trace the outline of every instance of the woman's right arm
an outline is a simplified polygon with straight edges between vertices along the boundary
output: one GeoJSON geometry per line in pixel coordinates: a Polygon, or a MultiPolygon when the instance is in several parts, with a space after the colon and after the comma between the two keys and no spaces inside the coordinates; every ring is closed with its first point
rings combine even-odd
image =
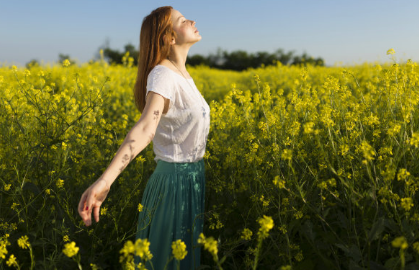
{"type": "Polygon", "coordinates": [[[99,222],[99,210],[109,191],[112,184],[129,163],[150,143],[153,138],[162,114],[163,110],[167,111],[168,104],[168,100],[164,98],[160,95],[150,91],[147,96],[147,101],[145,107],[139,120],[131,129],[126,136],[123,142],[109,165],[102,175],[83,193],[78,207],[78,211],[87,227],[91,225],[91,213],[93,212],[96,222],[99,222]]]}
{"type": "Polygon", "coordinates": [[[165,99],[160,95],[153,92],[149,92],[144,110],[138,122],[131,128],[110,164],[99,179],[104,179],[109,187],[111,186],[118,176],[135,157],[152,141],[163,111],[165,103],[165,99]]]}

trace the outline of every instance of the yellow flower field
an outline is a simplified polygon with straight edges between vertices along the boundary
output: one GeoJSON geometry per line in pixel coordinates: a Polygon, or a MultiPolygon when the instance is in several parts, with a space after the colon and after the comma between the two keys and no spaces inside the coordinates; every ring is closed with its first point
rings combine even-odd
{"type": "MultiPolygon", "coordinates": [[[[419,68],[416,62],[396,63],[393,49],[386,52],[393,57],[393,64],[366,63],[352,67],[284,66],[280,64],[239,72],[215,70],[204,66],[187,69],[211,107],[211,126],[205,158],[207,186],[204,231],[199,240],[202,250],[202,263],[218,269],[378,269],[405,269],[419,263],[419,213],[418,209],[419,167],[419,68]]],[[[133,254],[140,254],[143,260],[137,267],[144,268],[144,262],[153,256],[147,252],[149,241],[134,243],[137,218],[143,207],[140,203],[145,184],[156,166],[151,144],[119,175],[102,207],[100,222],[86,228],[76,210],[83,191],[98,178],[109,164],[130,128],[138,121],[140,114],[135,108],[132,91],[137,70],[127,58],[122,66],[110,66],[102,61],[76,66],[67,61],[62,65],[22,68],[0,66],[0,268],[34,269],[43,268],[74,269],[133,269],[133,254]]],[[[173,242],[173,260],[181,260],[186,256],[184,242],[173,242]]]]}

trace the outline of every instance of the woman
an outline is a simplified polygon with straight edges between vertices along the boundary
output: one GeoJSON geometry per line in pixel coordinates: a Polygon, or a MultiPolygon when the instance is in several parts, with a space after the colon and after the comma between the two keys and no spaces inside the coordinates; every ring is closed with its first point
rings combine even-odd
{"type": "MultiPolygon", "coordinates": [[[[187,19],[178,11],[169,6],[157,8],[144,18],[141,29],[138,71],[134,92],[136,106],[142,113],[140,119],[128,133],[124,141],[109,166],[98,180],[84,192],[79,203],[79,213],[87,227],[91,225],[91,213],[93,212],[96,222],[99,222],[99,210],[109,191],[111,185],[122,171],[152,140],[157,166],[147,183],[141,203],[145,209],[139,214],[136,239],[148,239],[150,243],[150,251],[153,255],[152,262],[154,269],[163,269],[172,255],[171,243],[179,238],[186,244],[187,255],[180,263],[181,269],[194,269],[200,265],[200,249],[197,245],[197,239],[203,228],[205,182],[203,157],[209,130],[209,107],[196,87],[185,66],[188,51],[193,44],[202,39],[195,26],[195,22],[187,19]]],[[[176,261],[172,260],[166,269],[175,269],[176,261]]],[[[135,265],[140,262],[139,257],[135,257],[135,265]]]]}

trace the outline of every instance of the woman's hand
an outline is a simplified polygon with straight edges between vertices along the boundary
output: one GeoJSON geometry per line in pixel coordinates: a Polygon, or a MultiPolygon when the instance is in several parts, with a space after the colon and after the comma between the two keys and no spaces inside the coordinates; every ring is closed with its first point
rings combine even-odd
{"type": "Polygon", "coordinates": [[[78,207],[78,211],[86,226],[90,226],[92,222],[91,218],[92,210],[94,215],[96,222],[99,222],[99,215],[100,207],[109,192],[110,188],[107,183],[104,179],[99,179],[90,186],[82,195],[78,207]]]}

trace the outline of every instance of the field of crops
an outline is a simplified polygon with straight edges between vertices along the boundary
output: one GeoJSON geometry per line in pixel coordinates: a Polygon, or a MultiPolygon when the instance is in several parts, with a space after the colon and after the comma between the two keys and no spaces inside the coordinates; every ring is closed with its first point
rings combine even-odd
{"type": "MultiPolygon", "coordinates": [[[[202,264],[218,269],[419,269],[419,204],[417,191],[419,187],[419,67],[415,62],[397,63],[387,64],[367,63],[353,67],[271,66],[239,72],[214,70],[207,67],[188,68],[189,72],[211,107],[211,126],[205,158],[206,170],[206,201],[202,256],[202,264]]],[[[151,144],[132,161],[116,180],[101,209],[100,221],[86,228],[77,211],[78,202],[84,190],[100,176],[109,164],[131,127],[138,121],[140,114],[135,108],[132,91],[137,69],[126,60],[124,66],[110,66],[103,61],[81,65],[32,66],[28,69],[4,66],[0,70],[0,268],[43,269],[133,269],[132,259],[134,253],[148,259],[146,242],[134,242],[141,197],[147,181],[156,166],[151,144]]],[[[182,243],[174,243],[174,261],[182,258],[182,243]]]]}

